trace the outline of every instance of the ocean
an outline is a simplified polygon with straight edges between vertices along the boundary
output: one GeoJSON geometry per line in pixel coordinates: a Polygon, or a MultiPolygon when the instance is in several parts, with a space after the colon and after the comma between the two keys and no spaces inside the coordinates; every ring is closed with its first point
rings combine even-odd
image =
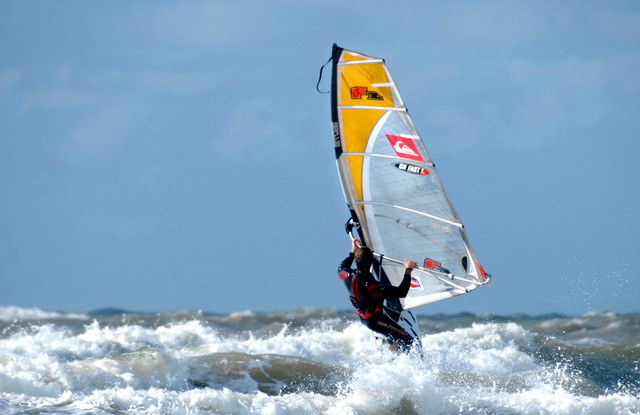
{"type": "Polygon", "coordinates": [[[450,315],[418,315],[422,341],[422,353],[399,354],[378,348],[352,310],[304,309],[289,312],[212,314],[200,312],[146,313],[109,309],[83,313],[46,312],[36,309],[0,307],[0,414],[461,414],[640,414],[640,314],[590,313],[581,316],[551,315],[493,315],[465,313],[450,315]]]}

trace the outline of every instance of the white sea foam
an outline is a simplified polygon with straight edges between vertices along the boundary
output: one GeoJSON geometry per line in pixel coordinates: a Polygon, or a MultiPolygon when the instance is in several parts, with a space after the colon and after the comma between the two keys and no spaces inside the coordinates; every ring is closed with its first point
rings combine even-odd
{"type": "Polygon", "coordinates": [[[85,314],[69,313],[49,312],[34,308],[27,309],[13,306],[9,306],[7,307],[0,307],[0,320],[9,322],[17,320],[51,319],[60,318],[85,320],[89,318],[85,314]]]}
{"type": "Polygon", "coordinates": [[[145,327],[134,324],[109,327],[93,321],[80,334],[51,323],[19,331],[0,339],[0,412],[32,410],[46,412],[52,408],[58,412],[72,414],[96,413],[165,414],[219,413],[224,414],[385,414],[393,412],[426,414],[471,412],[486,413],[548,413],[571,414],[640,412],[640,400],[632,393],[576,393],[582,379],[560,362],[551,367],[545,367],[534,357],[538,346],[532,333],[515,323],[490,323],[422,336],[424,356],[395,354],[379,350],[371,340],[368,330],[358,323],[311,325],[295,331],[286,326],[271,336],[225,335],[203,321],[195,320],[154,327],[145,327]],[[349,372],[343,380],[336,380],[336,393],[302,390],[274,396],[260,391],[270,381],[277,390],[286,382],[284,378],[267,378],[274,367],[273,355],[281,356],[287,370],[302,370],[300,365],[307,361],[321,368],[339,367],[349,372]],[[308,359],[299,364],[294,358],[308,359]]]}

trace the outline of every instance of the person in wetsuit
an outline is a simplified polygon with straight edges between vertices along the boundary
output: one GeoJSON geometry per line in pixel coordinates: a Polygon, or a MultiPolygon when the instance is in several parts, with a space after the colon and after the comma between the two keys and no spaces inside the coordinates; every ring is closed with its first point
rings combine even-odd
{"type": "Polygon", "coordinates": [[[338,271],[340,278],[344,283],[350,295],[351,301],[363,324],[371,330],[381,334],[386,338],[391,350],[401,349],[406,351],[411,347],[413,339],[403,328],[386,314],[383,304],[385,298],[405,298],[410,288],[412,270],[417,264],[409,260],[404,261],[405,271],[403,280],[399,286],[383,284],[376,280],[369,271],[373,260],[373,255],[370,249],[363,246],[359,240],[355,239],[352,242],[352,248],[347,258],[342,261],[338,271]],[[355,259],[357,269],[353,270],[351,266],[355,259]]]}

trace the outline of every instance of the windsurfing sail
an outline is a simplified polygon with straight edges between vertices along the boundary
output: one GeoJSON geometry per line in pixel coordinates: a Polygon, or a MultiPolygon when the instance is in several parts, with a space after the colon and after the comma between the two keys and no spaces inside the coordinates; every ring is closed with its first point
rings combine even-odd
{"type": "Polygon", "coordinates": [[[483,270],[473,250],[461,221],[441,181],[440,177],[410,116],[384,60],[340,48],[334,44],[332,58],[331,105],[333,138],[338,169],[345,198],[353,219],[359,226],[360,239],[377,254],[384,274],[392,284],[397,285],[403,280],[404,271],[401,260],[410,259],[418,263],[419,269],[413,272],[411,288],[406,298],[400,300],[401,307],[406,310],[467,293],[481,285],[487,284],[490,278],[483,270]]]}

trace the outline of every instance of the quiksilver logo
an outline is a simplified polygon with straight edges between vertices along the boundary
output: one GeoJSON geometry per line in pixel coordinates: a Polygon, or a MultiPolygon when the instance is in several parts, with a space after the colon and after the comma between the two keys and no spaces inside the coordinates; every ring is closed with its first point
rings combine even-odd
{"type": "Polygon", "coordinates": [[[424,162],[424,160],[420,154],[415,142],[414,139],[404,136],[395,135],[389,134],[385,134],[394,151],[398,157],[402,158],[416,161],[420,162],[424,162]]]}
{"type": "Polygon", "coordinates": [[[399,153],[406,154],[404,155],[418,156],[418,154],[414,151],[407,145],[403,142],[401,141],[397,141],[393,146],[396,152],[399,153]]]}

